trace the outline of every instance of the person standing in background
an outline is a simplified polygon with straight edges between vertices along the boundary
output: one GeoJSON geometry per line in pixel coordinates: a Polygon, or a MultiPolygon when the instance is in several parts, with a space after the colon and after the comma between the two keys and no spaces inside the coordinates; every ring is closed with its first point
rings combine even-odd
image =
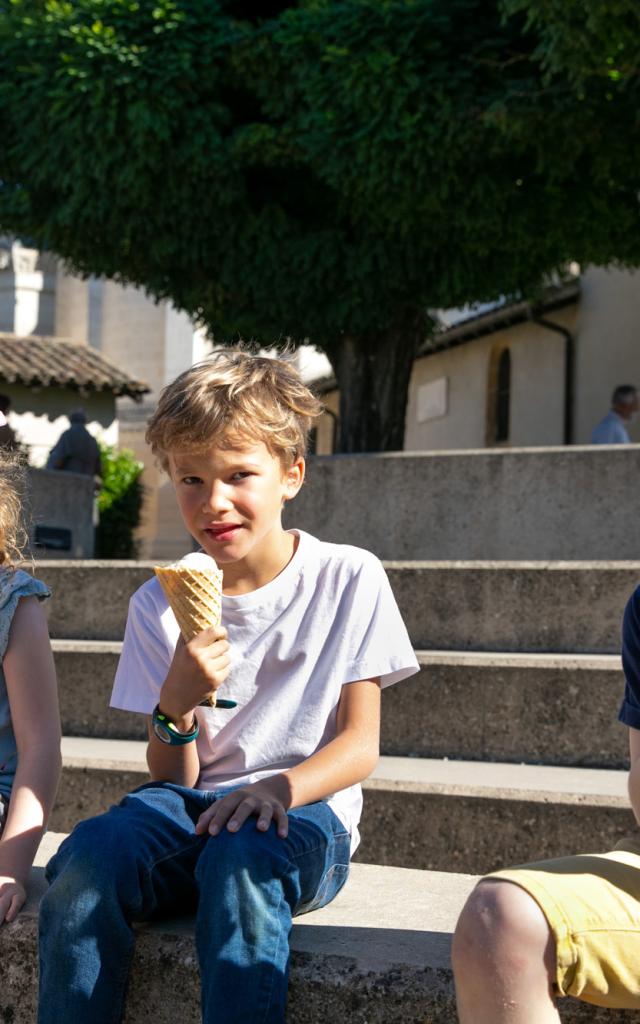
{"type": "Polygon", "coordinates": [[[45,468],[89,475],[101,478],[102,472],[100,449],[96,440],[86,427],[86,415],[83,409],[75,409],[70,414],[70,427],[62,433],[55,446],[51,451],[45,468]]]}
{"type": "Polygon", "coordinates": [[[0,449],[14,450],[17,446],[17,441],[15,432],[10,426],[7,419],[8,413],[11,407],[11,399],[6,395],[0,393],[0,449]]]}
{"type": "Polygon", "coordinates": [[[597,424],[592,433],[591,444],[630,444],[630,438],[626,427],[633,419],[639,408],[637,389],[631,385],[619,385],[613,392],[610,412],[597,424]]]}

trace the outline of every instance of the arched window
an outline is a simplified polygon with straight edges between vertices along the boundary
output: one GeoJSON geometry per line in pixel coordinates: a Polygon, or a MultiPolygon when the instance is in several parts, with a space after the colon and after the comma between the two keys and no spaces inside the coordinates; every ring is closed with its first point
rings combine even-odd
{"type": "Polygon", "coordinates": [[[486,412],[486,446],[503,445],[509,443],[510,433],[511,376],[511,357],[510,348],[503,343],[497,342],[492,349],[489,361],[489,370],[486,412]]]}
{"type": "Polygon", "coordinates": [[[495,396],[495,422],[496,426],[495,437],[496,443],[503,443],[509,440],[510,400],[511,374],[511,365],[510,350],[506,348],[500,353],[497,372],[497,384],[495,396]]]}

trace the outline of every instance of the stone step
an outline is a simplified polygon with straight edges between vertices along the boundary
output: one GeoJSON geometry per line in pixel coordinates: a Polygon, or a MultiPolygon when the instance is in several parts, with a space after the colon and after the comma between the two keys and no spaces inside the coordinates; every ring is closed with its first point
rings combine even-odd
{"type": "Polygon", "coordinates": [[[626,601],[640,580],[640,562],[386,562],[385,566],[414,647],[428,649],[545,653],[619,653],[621,620],[626,601]]]}
{"type": "MultiPolygon", "coordinates": [[[[408,758],[383,757],[365,785],[365,806],[361,825],[362,845],[356,857],[363,862],[412,868],[483,873],[507,864],[582,851],[606,849],[633,830],[634,824],[626,793],[626,771],[408,758]]],[[[59,831],[69,831],[79,819],[100,813],[130,790],[148,781],[143,742],[66,737],[63,741],[63,776],[50,827],[59,831]]]]}
{"type": "Polygon", "coordinates": [[[539,763],[565,765],[622,768],[628,767],[628,732],[616,720],[624,688],[619,655],[533,654],[433,651],[417,651],[421,673],[382,692],[381,752],[389,755],[539,763]]]}
{"type": "Polygon", "coordinates": [[[61,717],[63,733],[67,735],[119,739],[133,739],[142,740],[147,736],[144,716],[110,708],[109,704],[116,670],[122,646],[122,641],[60,640],[52,639],[52,645],[57,674],[61,717]]]}
{"type": "MultiPolygon", "coordinates": [[[[419,649],[512,651],[516,652],[619,653],[621,616],[627,599],[640,578],[640,562],[386,562],[387,572],[414,646],[419,649]]],[[[38,563],[35,573],[51,586],[55,597],[47,604],[51,636],[62,639],[122,640],[129,597],[152,573],[152,562],[100,561],[45,561],[38,563]]]]}
{"type": "Polygon", "coordinates": [[[363,843],[356,856],[365,862],[425,869],[485,873],[502,866],[574,853],[578,851],[608,849],[636,828],[626,793],[627,772],[613,770],[480,762],[383,757],[365,785],[365,807],[360,828],[363,843]]]}
{"type": "Polygon", "coordinates": [[[123,560],[38,560],[33,573],[49,585],[53,594],[52,600],[45,603],[51,637],[65,639],[122,640],[129,600],[134,591],[153,575],[153,563],[123,560]]]}
{"type": "MultiPolygon", "coordinates": [[[[475,881],[473,876],[354,864],[345,887],[331,905],[295,920],[291,936],[291,969],[287,1020],[293,1024],[323,1024],[328,1020],[348,1020],[353,1024],[456,1024],[456,1016],[450,962],[450,940],[459,912],[475,881]]],[[[166,999],[169,991],[179,1000],[181,1024],[200,1024],[198,972],[192,919],[186,918],[139,927],[123,1024],[138,1024],[153,1019],[158,1024],[174,1024],[176,1000],[166,999]]],[[[0,987],[0,1017],[15,1024],[31,1024],[35,1017],[37,982],[37,910],[44,887],[43,867],[64,837],[50,833],[41,845],[30,880],[28,905],[15,922],[0,929],[0,961],[3,965],[3,983],[0,987]]],[[[631,1012],[603,1010],[568,999],[560,1001],[564,1024],[624,1024],[636,1018],[631,1012]]]]}
{"type": "MultiPolygon", "coordinates": [[[[623,687],[619,655],[566,655],[431,651],[417,651],[421,674],[383,691],[381,751],[387,755],[516,761],[601,767],[626,767],[628,758],[626,731],[615,719],[623,687]]],[[[53,645],[59,684],[63,730],[66,735],[124,739],[144,739],[146,732],[142,716],[108,708],[121,642],[54,640],[53,645]]]]}

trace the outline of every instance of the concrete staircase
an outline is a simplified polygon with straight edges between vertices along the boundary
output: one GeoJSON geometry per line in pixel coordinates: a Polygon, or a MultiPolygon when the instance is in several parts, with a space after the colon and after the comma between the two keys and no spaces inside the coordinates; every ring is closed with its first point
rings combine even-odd
{"type": "MultiPolygon", "coordinates": [[[[388,562],[387,571],[421,663],[420,675],[383,693],[382,759],[366,785],[363,839],[350,883],[331,906],[295,922],[289,1019],[304,1024],[332,1018],[371,1024],[452,1024],[456,1020],[448,953],[454,923],[477,874],[521,860],[607,847],[634,827],[626,796],[626,735],[615,719],[623,685],[618,652],[622,609],[640,576],[640,562],[388,562]]],[[[63,778],[51,828],[66,833],[78,819],[99,812],[146,779],[144,727],[137,716],[107,709],[129,596],[152,572],[151,563],[55,562],[39,564],[36,572],[55,590],[49,611],[64,719],[63,778]]],[[[199,1021],[198,992],[191,922],[184,920],[141,929],[126,1020],[134,1024],[146,1019],[170,1020],[165,985],[185,996],[184,1022],[199,1021]]],[[[33,1020],[33,1000],[23,998],[35,976],[35,917],[43,865],[60,838],[49,834],[39,853],[29,911],[0,933],[0,962],[13,965],[8,985],[0,985],[0,1018],[20,1024],[33,1020]]],[[[623,1011],[603,1011],[565,999],[561,1005],[563,1021],[623,1022],[634,1018],[623,1011]]]]}

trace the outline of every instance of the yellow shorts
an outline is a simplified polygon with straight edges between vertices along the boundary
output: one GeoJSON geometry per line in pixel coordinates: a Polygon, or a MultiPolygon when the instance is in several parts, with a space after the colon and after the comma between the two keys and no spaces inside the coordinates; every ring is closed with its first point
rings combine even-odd
{"type": "Polygon", "coordinates": [[[612,852],[604,854],[587,854],[529,864],[493,873],[487,877],[516,883],[535,899],[544,913],[556,940],[557,956],[556,986],[558,995],[573,996],[598,1006],[613,1008],[640,1009],[640,837],[634,836],[619,842],[612,852]]]}

